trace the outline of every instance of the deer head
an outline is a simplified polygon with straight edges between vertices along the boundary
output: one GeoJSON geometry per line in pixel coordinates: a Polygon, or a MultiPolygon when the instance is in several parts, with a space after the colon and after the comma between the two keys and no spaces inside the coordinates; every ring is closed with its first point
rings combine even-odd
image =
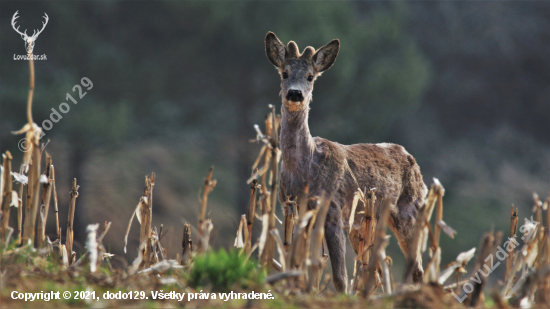
{"type": "Polygon", "coordinates": [[[292,112],[302,110],[308,106],[312,98],[313,85],[316,78],[333,65],[337,57],[340,46],[339,40],[335,39],[330,42],[316,51],[313,47],[309,46],[300,54],[297,44],[291,40],[286,48],[273,32],[269,32],[266,36],[266,53],[269,60],[279,71],[281,78],[281,92],[283,104],[292,112]]]}
{"type": "Polygon", "coordinates": [[[49,18],[47,14],[45,13],[44,12],[45,16],[44,15],[45,20],[42,24],[42,29],[38,30],[33,30],[33,32],[32,36],[28,36],[26,33],[26,28],[24,32],[19,31],[19,25],[16,29],[16,19],[20,17],[19,15],[18,17],[18,11],[16,11],[12,18],[12,19],[11,23],[14,30],[21,35],[22,38],[25,42],[25,47],[27,51],[28,54],[32,54],[35,43],[35,41],[38,36],[44,29],[48,22],[49,18]]]}

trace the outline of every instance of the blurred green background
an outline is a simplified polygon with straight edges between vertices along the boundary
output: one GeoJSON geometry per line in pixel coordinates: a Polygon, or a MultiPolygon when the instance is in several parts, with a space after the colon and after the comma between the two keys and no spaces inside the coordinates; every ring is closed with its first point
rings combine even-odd
{"type": "MultiPolygon", "coordinates": [[[[518,206],[520,219],[530,215],[533,191],[546,198],[550,190],[550,6],[543,2],[486,1],[480,2],[429,1],[401,2],[171,1],[1,1],[0,8],[0,152],[12,151],[17,167],[23,157],[16,144],[23,137],[10,134],[26,123],[25,113],[28,84],[28,61],[13,61],[13,55],[25,54],[24,42],[9,24],[14,13],[19,10],[21,29],[40,29],[44,11],[51,19],[36,41],[34,54],[47,54],[47,61],[35,61],[36,83],[33,116],[40,125],[84,76],[92,80],[95,86],[46,134],[47,150],[53,157],[57,177],[61,226],[66,226],[70,179],[77,177],[81,186],[76,211],[76,240],[83,243],[86,224],[109,220],[114,222],[105,242],[111,251],[131,261],[137,254],[138,224],[134,222],[128,254],[122,252],[124,230],[142,192],[144,175],[157,172],[153,224],[169,232],[162,241],[172,257],[181,251],[183,222],[196,223],[198,212],[198,191],[210,165],[215,165],[214,177],[219,182],[209,199],[209,216],[214,220],[213,247],[232,246],[239,216],[246,211],[249,189],[245,182],[260,146],[248,141],[256,136],[252,125],[262,123],[269,103],[280,107],[279,76],[265,57],[264,40],[267,31],[274,31],[284,43],[294,39],[302,49],[309,45],[318,48],[334,38],[341,39],[341,50],[335,65],[317,81],[309,122],[312,134],[342,143],[389,142],[401,144],[416,157],[428,186],[436,176],[446,187],[444,220],[458,232],[455,239],[442,236],[443,265],[453,261],[457,254],[478,245],[482,233],[492,228],[508,231],[510,204],[518,206]]],[[[399,272],[404,260],[393,237],[389,250],[399,272]]],[[[54,213],[50,211],[48,234],[55,238],[54,213]]]]}

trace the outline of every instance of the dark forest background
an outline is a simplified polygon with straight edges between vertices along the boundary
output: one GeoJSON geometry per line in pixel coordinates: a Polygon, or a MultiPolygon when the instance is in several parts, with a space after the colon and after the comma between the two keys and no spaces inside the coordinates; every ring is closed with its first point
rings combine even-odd
{"type": "MultiPolygon", "coordinates": [[[[28,84],[28,61],[13,61],[14,54],[25,54],[24,42],[9,24],[15,11],[19,10],[21,30],[40,28],[44,11],[51,19],[37,40],[34,54],[47,54],[47,61],[35,61],[36,83],[33,116],[39,126],[85,76],[93,80],[94,86],[45,136],[56,170],[62,227],[66,226],[70,181],[76,177],[81,187],[76,209],[76,239],[82,243],[86,224],[111,220],[114,224],[106,242],[111,251],[131,261],[137,254],[138,224],[134,223],[127,256],[122,251],[125,228],[143,190],[145,174],[157,172],[153,224],[169,232],[162,242],[172,256],[180,252],[183,222],[196,223],[198,212],[198,191],[210,165],[214,165],[218,185],[209,198],[210,215],[215,226],[213,246],[232,246],[239,216],[246,211],[249,189],[245,182],[260,146],[248,141],[256,136],[252,125],[262,123],[269,103],[280,107],[279,77],[264,55],[264,36],[272,30],[285,42],[296,40],[301,50],[309,45],[318,48],[334,38],[341,39],[341,50],[335,65],[317,81],[309,122],[312,134],[343,143],[390,142],[401,144],[418,160],[428,186],[436,176],[445,187],[444,220],[458,232],[455,238],[442,237],[443,265],[453,261],[458,253],[477,246],[483,232],[493,228],[508,231],[510,205],[519,207],[520,222],[530,215],[533,191],[546,198],[550,191],[550,5],[543,1],[430,1],[400,2],[166,1],[28,1],[1,1],[0,8],[0,152],[14,152],[16,166],[23,157],[16,147],[21,137],[10,134],[26,123],[25,113],[28,84]]],[[[389,251],[399,270],[404,260],[393,237],[389,251]]],[[[47,230],[53,239],[56,228],[51,224],[47,230]]],[[[53,210],[48,223],[54,224],[53,210]]]]}

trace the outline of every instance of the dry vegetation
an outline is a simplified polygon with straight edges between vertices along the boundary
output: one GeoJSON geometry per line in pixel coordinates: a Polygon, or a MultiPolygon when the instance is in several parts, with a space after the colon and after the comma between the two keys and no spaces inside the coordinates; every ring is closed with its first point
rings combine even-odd
{"type": "MultiPolygon", "coordinates": [[[[334,294],[329,287],[330,273],[325,267],[328,258],[324,243],[324,220],[332,197],[325,194],[313,198],[317,203],[317,209],[307,210],[307,200],[289,200],[282,205],[284,216],[282,220],[276,216],[279,165],[278,130],[280,119],[273,106],[265,121],[264,132],[256,125],[257,139],[263,145],[251,171],[249,211],[241,217],[232,252],[216,251],[209,247],[210,233],[215,223],[208,218],[208,197],[216,185],[213,166],[204,181],[196,230],[188,223],[180,227],[183,235],[181,252],[174,257],[167,256],[167,250],[162,246],[163,228],[152,226],[155,174],[145,177],[145,188],[127,227],[125,244],[135,215],[141,225],[138,257],[129,265],[114,268],[110,262],[112,256],[102,244],[105,237],[122,237],[118,235],[106,236],[112,223],[73,226],[75,212],[79,212],[77,179],[73,179],[65,239],[59,223],[57,195],[53,159],[40,143],[40,129],[32,120],[32,100],[34,84],[33,63],[31,59],[27,125],[15,134],[25,134],[30,143],[30,150],[25,152],[19,172],[12,171],[13,157],[9,151],[4,152],[0,188],[1,221],[0,236],[0,286],[1,304],[11,307],[27,307],[23,301],[10,299],[11,291],[27,292],[95,290],[98,296],[106,291],[154,291],[160,290],[191,293],[236,291],[248,293],[253,290],[273,293],[275,300],[196,300],[179,302],[172,300],[100,300],[99,306],[121,305],[163,307],[167,305],[202,307],[223,305],[227,307],[331,307],[335,306],[364,307],[366,302],[376,307],[426,307],[430,308],[494,306],[500,308],[532,306],[546,306],[550,301],[550,220],[549,199],[543,202],[534,194],[533,219],[540,224],[520,224],[517,211],[512,207],[509,239],[502,245],[504,233],[491,231],[482,236],[479,247],[460,254],[455,261],[446,266],[441,266],[441,231],[453,238],[456,232],[443,221],[443,186],[435,178],[425,203],[418,214],[410,257],[414,257],[416,251],[429,252],[430,260],[424,263],[425,275],[423,284],[415,286],[410,283],[415,259],[408,259],[405,274],[391,273],[392,260],[384,251],[389,241],[386,226],[391,200],[385,200],[375,208],[375,189],[357,188],[349,221],[352,228],[359,226],[361,242],[347,296],[334,294]],[[484,293],[488,274],[497,260],[505,254],[506,274],[498,290],[487,294],[491,297],[485,300],[484,293]],[[79,258],[73,248],[74,229],[87,229],[86,251],[79,258]],[[52,198],[55,212],[57,237],[53,241],[44,233],[52,198]],[[466,265],[475,256],[472,273],[466,275],[466,265]],[[252,235],[254,223],[261,224],[261,235],[252,235]],[[355,212],[362,208],[360,224],[354,224],[355,212]],[[10,216],[17,216],[18,227],[9,226],[10,216]],[[521,245],[516,238],[518,224],[523,235],[521,245]],[[193,246],[191,233],[198,233],[198,244],[193,246]]],[[[54,300],[47,304],[58,306],[96,306],[96,301],[73,300],[54,300]]]]}

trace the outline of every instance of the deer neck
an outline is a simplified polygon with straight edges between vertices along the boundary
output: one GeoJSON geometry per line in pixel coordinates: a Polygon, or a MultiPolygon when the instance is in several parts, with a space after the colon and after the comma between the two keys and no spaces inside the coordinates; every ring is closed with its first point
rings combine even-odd
{"type": "Polygon", "coordinates": [[[298,173],[303,177],[309,162],[312,157],[315,143],[309,129],[308,120],[309,108],[307,107],[299,111],[290,112],[287,107],[283,104],[282,109],[282,115],[280,135],[280,145],[282,153],[282,158],[285,170],[298,173]]]}

